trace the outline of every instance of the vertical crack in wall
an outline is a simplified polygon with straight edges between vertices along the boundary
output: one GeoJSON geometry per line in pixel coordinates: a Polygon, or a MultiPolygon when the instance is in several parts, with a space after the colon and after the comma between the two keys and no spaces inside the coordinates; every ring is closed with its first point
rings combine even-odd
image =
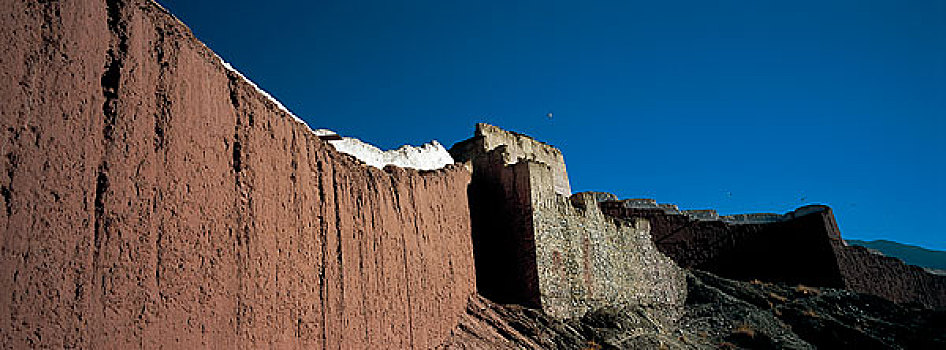
{"type": "Polygon", "coordinates": [[[326,326],[328,323],[326,307],[326,291],[327,291],[325,278],[327,259],[326,251],[327,249],[327,232],[328,228],[325,220],[326,208],[324,177],[324,168],[322,160],[318,160],[316,163],[318,190],[319,194],[319,229],[320,251],[320,264],[318,276],[319,280],[320,296],[320,303],[322,319],[321,335],[322,339],[322,348],[327,350],[327,331],[326,326]]]}
{"type": "Polygon", "coordinates": [[[0,194],[4,199],[6,218],[8,221],[12,219],[13,207],[13,182],[15,171],[18,165],[17,156],[12,152],[6,154],[7,168],[6,167],[7,185],[0,185],[0,194]]]}
{"type": "Polygon", "coordinates": [[[5,206],[5,211],[7,219],[12,218],[12,198],[11,187],[7,186],[0,186],[0,194],[3,198],[5,206]]]}
{"type": "Polygon", "coordinates": [[[250,225],[253,219],[250,190],[246,180],[245,166],[243,161],[248,130],[243,120],[247,113],[240,104],[239,85],[239,77],[232,72],[227,72],[230,101],[234,111],[235,122],[232,148],[232,168],[234,172],[234,188],[236,195],[235,204],[235,244],[234,251],[237,282],[235,321],[237,333],[242,335],[248,317],[250,310],[245,300],[248,287],[252,284],[247,281],[246,274],[250,272],[249,265],[250,250],[249,243],[250,225]]]}
{"type": "MultiPolygon", "coordinates": [[[[168,160],[168,149],[169,121],[172,115],[171,107],[172,101],[169,91],[172,87],[169,81],[173,78],[169,77],[172,60],[176,67],[177,50],[168,51],[169,47],[167,37],[173,29],[165,25],[155,25],[154,32],[153,56],[158,68],[158,72],[154,95],[155,99],[154,120],[154,138],[153,143],[155,154],[162,157],[166,167],[168,160]],[[162,149],[164,154],[159,153],[162,149]]],[[[167,229],[163,220],[157,227],[154,242],[155,261],[154,272],[155,284],[158,290],[159,297],[164,298],[164,293],[161,289],[162,266],[165,260],[165,236],[167,229]]],[[[159,198],[155,197],[154,204],[153,214],[156,213],[159,198]]]]}
{"type": "Polygon", "coordinates": [[[338,275],[340,295],[339,302],[339,313],[345,320],[345,289],[343,257],[343,239],[341,227],[341,220],[339,196],[339,182],[337,169],[333,163],[332,167],[333,169],[332,173],[334,179],[333,183],[335,220],[335,231],[337,237],[336,246],[336,255],[338,270],[338,275]]]}
{"type": "Polygon", "coordinates": [[[96,184],[94,202],[94,219],[93,256],[93,269],[97,267],[99,259],[100,250],[102,245],[102,237],[107,229],[108,224],[105,217],[105,199],[109,185],[108,178],[106,174],[107,170],[107,166],[104,162],[99,168],[96,180],[96,184]]]}
{"type": "MultiPolygon", "coordinates": [[[[292,204],[291,208],[295,222],[297,222],[295,235],[299,250],[301,252],[306,250],[304,235],[307,228],[311,227],[308,221],[303,216],[304,207],[303,204],[304,199],[303,194],[305,190],[300,188],[297,175],[299,167],[300,149],[299,140],[296,129],[291,129],[290,151],[291,157],[291,182],[292,204]],[[308,224],[303,226],[302,222],[308,224]]],[[[297,321],[295,333],[296,340],[301,340],[303,336],[302,323],[302,316],[307,314],[306,311],[295,311],[297,321]]],[[[292,249],[291,245],[287,256],[287,260],[291,259],[292,249]]],[[[306,137],[302,137],[302,142],[306,141],[306,137]]],[[[291,282],[287,290],[292,288],[291,282]]]]}
{"type": "Polygon", "coordinates": [[[236,186],[240,188],[240,182],[239,175],[242,171],[242,143],[240,140],[240,136],[238,131],[234,135],[235,139],[233,143],[232,158],[232,167],[235,174],[237,174],[236,179],[235,177],[236,186]]]}
{"type": "Polygon", "coordinates": [[[101,78],[101,84],[105,101],[103,105],[103,114],[105,118],[104,135],[107,142],[113,142],[115,122],[118,116],[118,100],[122,70],[127,52],[127,23],[121,18],[124,2],[120,0],[107,0],[107,24],[113,39],[107,52],[107,59],[104,72],[101,78]]]}
{"type": "MultiPolygon", "coordinates": [[[[410,266],[407,255],[408,248],[406,241],[406,233],[403,229],[401,238],[402,242],[402,253],[404,262],[406,301],[407,299],[408,327],[409,339],[411,348],[414,349],[414,337],[413,332],[414,326],[413,315],[412,296],[410,282],[411,281],[410,266]]],[[[409,191],[412,208],[415,214],[417,209],[416,203],[414,198],[413,191],[409,191]]],[[[408,183],[409,189],[414,190],[414,182],[412,178],[408,183]]],[[[412,220],[415,228],[415,232],[419,232],[416,220],[412,220]]]]}
{"type": "MultiPolygon", "coordinates": [[[[105,143],[102,158],[97,170],[94,199],[93,248],[93,282],[98,272],[102,248],[107,243],[110,232],[110,220],[107,214],[106,203],[109,191],[108,162],[115,147],[115,129],[119,114],[119,96],[123,69],[128,47],[127,24],[123,17],[124,1],[118,0],[110,0],[106,2],[107,8],[107,27],[111,36],[109,47],[106,53],[106,63],[100,82],[104,99],[102,108],[103,116],[103,135],[105,143]]],[[[103,298],[105,294],[105,276],[103,274],[100,287],[103,298]]]]}
{"type": "Polygon", "coordinates": [[[359,274],[362,286],[361,291],[362,293],[361,310],[365,328],[364,331],[364,337],[365,344],[370,344],[370,338],[369,331],[370,327],[366,300],[368,300],[367,290],[368,284],[365,275],[364,257],[366,248],[365,237],[365,229],[368,227],[367,216],[364,209],[369,208],[373,208],[369,205],[365,206],[363,202],[368,195],[373,192],[373,184],[375,180],[371,172],[367,172],[366,190],[363,195],[359,195],[357,199],[358,203],[358,211],[361,215],[361,223],[359,231],[358,246],[359,274]]]}
{"type": "Polygon", "coordinates": [[[157,230],[157,236],[155,240],[155,252],[156,256],[155,271],[155,281],[157,289],[161,294],[161,268],[163,264],[163,240],[165,231],[165,227],[163,223],[161,223],[157,230]]]}
{"type": "MultiPolygon", "coordinates": [[[[379,243],[383,244],[383,237],[388,236],[382,225],[377,224],[378,217],[376,217],[376,214],[381,215],[380,209],[371,210],[370,232],[375,232],[379,234],[372,241],[372,245],[371,250],[374,262],[375,271],[380,271],[379,277],[375,282],[376,289],[384,289],[384,276],[386,275],[381,254],[382,250],[377,247],[379,243]]],[[[377,199],[377,203],[384,203],[383,193],[379,187],[375,193],[377,199]]],[[[393,181],[389,183],[393,187],[393,181]]]]}
{"type": "Polygon", "coordinates": [[[394,208],[399,215],[399,217],[401,213],[400,200],[400,195],[397,188],[396,184],[392,182],[391,191],[392,189],[392,194],[394,201],[394,208]]]}
{"type": "Polygon", "coordinates": [[[157,86],[155,90],[155,102],[156,104],[154,120],[154,147],[155,151],[165,148],[165,161],[167,157],[167,139],[169,124],[169,120],[171,116],[171,101],[168,91],[170,87],[168,83],[168,76],[171,63],[168,59],[174,59],[175,55],[167,55],[165,45],[166,28],[158,26],[155,30],[154,56],[159,68],[157,82],[157,86]]]}

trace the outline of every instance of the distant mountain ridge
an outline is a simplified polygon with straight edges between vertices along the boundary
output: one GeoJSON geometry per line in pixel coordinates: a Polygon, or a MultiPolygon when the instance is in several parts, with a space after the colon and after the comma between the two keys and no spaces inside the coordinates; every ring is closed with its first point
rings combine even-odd
{"type": "Polygon", "coordinates": [[[946,251],[933,250],[917,246],[905,244],[887,240],[880,240],[866,241],[847,239],[845,241],[850,245],[860,246],[877,251],[884,255],[901,259],[905,263],[935,270],[940,273],[946,273],[946,251]]]}

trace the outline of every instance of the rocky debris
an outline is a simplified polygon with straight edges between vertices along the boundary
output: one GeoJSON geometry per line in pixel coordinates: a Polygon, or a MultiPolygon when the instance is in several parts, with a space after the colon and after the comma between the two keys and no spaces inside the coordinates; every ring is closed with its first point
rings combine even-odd
{"type": "Polygon", "coordinates": [[[466,190],[471,176],[466,169],[451,165],[435,171],[367,167],[352,157],[339,153],[236,72],[228,68],[183,25],[150,0],[25,1],[15,0],[0,5],[0,75],[6,83],[0,85],[0,281],[0,345],[15,348],[219,347],[224,348],[290,347],[325,348],[428,348],[441,343],[455,325],[475,288],[466,190]]]}
{"type": "Polygon", "coordinates": [[[571,325],[562,320],[551,317],[538,310],[515,305],[499,305],[479,295],[474,295],[469,302],[465,313],[449,339],[439,346],[443,349],[578,349],[590,346],[592,342],[571,325]]]}
{"type": "Polygon", "coordinates": [[[465,314],[449,339],[438,348],[445,349],[598,349],[609,348],[630,349],[663,348],[680,349],[686,347],[676,339],[675,329],[668,329],[657,320],[660,316],[659,312],[640,307],[625,309],[606,308],[593,311],[579,318],[569,319],[562,319],[550,316],[541,311],[516,305],[498,305],[478,295],[472,298],[465,314]]]}
{"type": "Polygon", "coordinates": [[[683,316],[675,325],[667,326],[655,320],[664,311],[643,307],[598,309],[579,318],[565,319],[554,318],[540,311],[519,306],[496,304],[477,296],[472,299],[460,324],[441,348],[450,349],[646,349],[717,349],[722,348],[771,349],[862,348],[875,349],[940,349],[946,345],[946,311],[937,311],[897,304],[878,297],[837,289],[730,280],[700,271],[689,271],[687,275],[688,297],[683,316]]]}
{"type": "Polygon", "coordinates": [[[757,281],[745,282],[725,279],[705,272],[692,271],[688,277],[688,298],[686,312],[679,325],[686,338],[721,345],[725,343],[744,348],[826,348],[938,349],[946,346],[946,311],[899,304],[875,296],[839,289],[767,283],[757,281]]]}

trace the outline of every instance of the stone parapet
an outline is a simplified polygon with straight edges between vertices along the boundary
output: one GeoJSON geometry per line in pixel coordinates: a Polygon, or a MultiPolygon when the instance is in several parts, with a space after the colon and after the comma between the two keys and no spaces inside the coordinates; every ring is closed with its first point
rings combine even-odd
{"type": "Polygon", "coordinates": [[[562,153],[556,148],[525,135],[505,130],[495,126],[483,123],[477,123],[475,131],[475,137],[458,143],[449,150],[456,162],[466,162],[477,156],[501,146],[505,146],[504,159],[504,164],[509,165],[517,163],[522,159],[534,161],[545,164],[552,169],[554,192],[566,196],[571,195],[571,190],[562,153]]]}

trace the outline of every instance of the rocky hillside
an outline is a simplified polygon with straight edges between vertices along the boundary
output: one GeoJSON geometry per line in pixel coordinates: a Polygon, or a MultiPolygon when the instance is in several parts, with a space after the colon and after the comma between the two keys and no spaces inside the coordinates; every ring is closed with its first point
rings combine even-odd
{"type": "Polygon", "coordinates": [[[537,310],[511,305],[499,305],[480,298],[471,301],[457,331],[441,348],[450,349],[734,349],[938,349],[946,347],[946,312],[900,305],[881,298],[838,289],[767,283],[757,281],[743,282],[722,278],[709,273],[693,270],[687,274],[688,293],[684,315],[676,325],[668,327],[658,322],[659,312],[645,307],[617,309],[604,308],[575,319],[563,320],[552,318],[537,310]]]}

